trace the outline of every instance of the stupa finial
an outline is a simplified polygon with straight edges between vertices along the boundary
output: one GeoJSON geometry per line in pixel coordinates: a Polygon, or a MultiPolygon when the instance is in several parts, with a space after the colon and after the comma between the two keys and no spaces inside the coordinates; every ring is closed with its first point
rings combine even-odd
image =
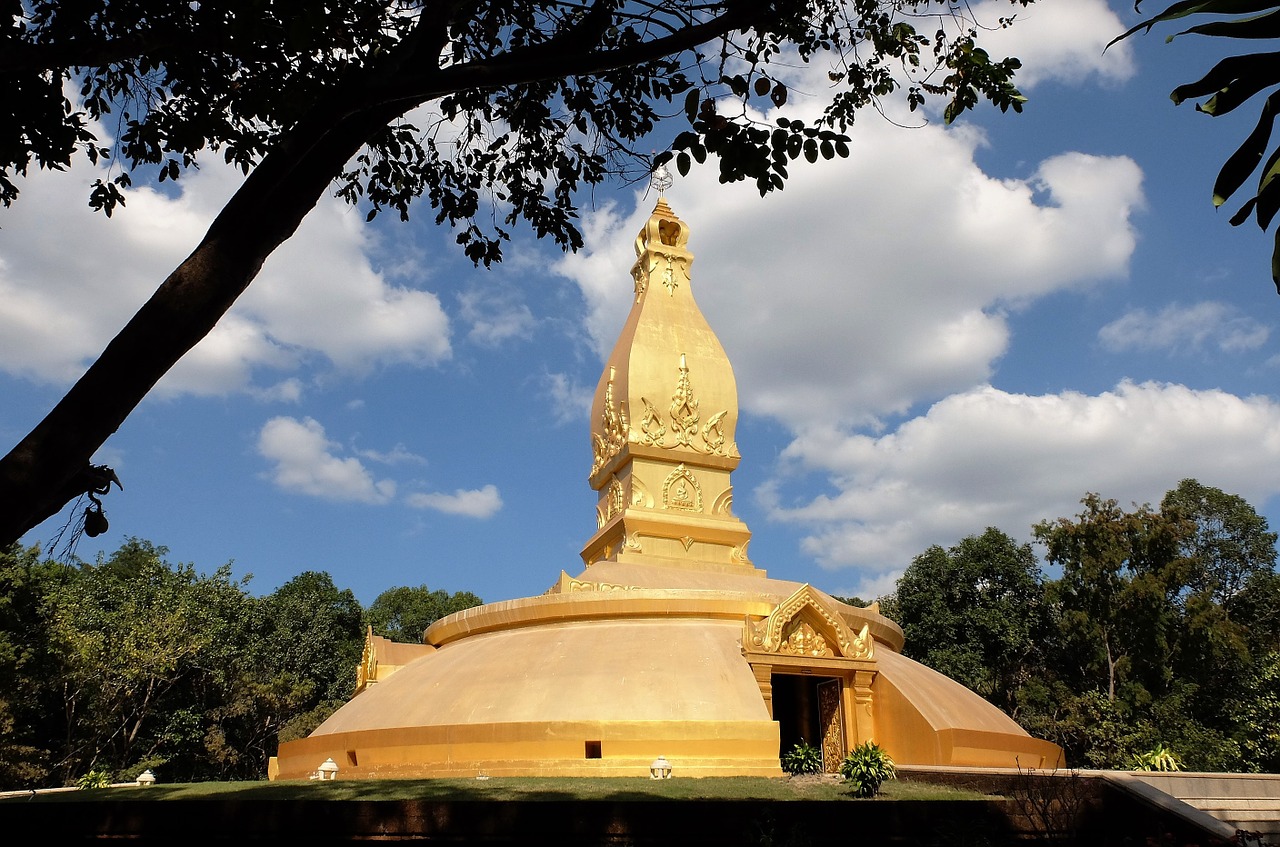
{"type": "Polygon", "coordinates": [[[673,178],[670,172],[664,164],[660,164],[652,170],[651,179],[651,185],[656,188],[660,196],[664,194],[666,190],[670,188],[673,183],[673,178]]]}

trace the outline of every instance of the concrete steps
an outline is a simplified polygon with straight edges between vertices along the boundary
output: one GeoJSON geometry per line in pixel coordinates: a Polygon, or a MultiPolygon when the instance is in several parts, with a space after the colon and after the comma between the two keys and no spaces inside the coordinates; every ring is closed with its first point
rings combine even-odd
{"type": "Polygon", "coordinates": [[[1280,774],[1247,774],[1135,772],[1129,776],[1227,824],[1232,830],[1260,834],[1265,844],[1280,844],[1280,774]]]}

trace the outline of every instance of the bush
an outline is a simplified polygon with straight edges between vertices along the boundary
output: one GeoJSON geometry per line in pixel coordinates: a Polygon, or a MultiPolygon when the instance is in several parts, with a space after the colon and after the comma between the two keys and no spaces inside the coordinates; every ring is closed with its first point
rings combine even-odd
{"type": "Polygon", "coordinates": [[[839,769],[846,782],[851,785],[855,797],[866,798],[876,796],[884,780],[896,778],[896,767],[891,757],[874,742],[867,742],[849,751],[839,769]]]}
{"type": "Polygon", "coordinates": [[[823,762],[821,750],[817,747],[809,744],[802,739],[783,755],[781,762],[782,769],[791,775],[820,773],[823,768],[823,762]]]}
{"type": "Polygon", "coordinates": [[[1133,758],[1133,771],[1182,771],[1181,762],[1176,754],[1162,744],[1158,745],[1149,751],[1136,754],[1133,758]]]}
{"type": "Polygon", "coordinates": [[[94,769],[79,777],[76,782],[76,787],[82,790],[105,788],[111,786],[111,775],[106,771],[94,769]]]}

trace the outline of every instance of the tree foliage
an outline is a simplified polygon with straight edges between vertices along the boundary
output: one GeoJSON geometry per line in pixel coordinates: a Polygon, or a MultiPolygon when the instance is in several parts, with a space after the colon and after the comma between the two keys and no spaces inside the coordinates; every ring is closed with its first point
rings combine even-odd
{"type": "Polygon", "coordinates": [[[1184,479],[1161,500],[1161,511],[1165,513],[1177,512],[1195,522],[1194,532],[1183,541],[1182,555],[1191,560],[1192,572],[1189,578],[1189,588],[1195,592],[1209,595],[1213,601],[1229,609],[1252,578],[1275,571],[1277,533],[1268,530],[1266,521],[1242,498],[1202,484],[1193,479],[1184,479]]]}
{"type": "MultiPolygon", "coordinates": [[[[148,767],[165,782],[261,779],[280,742],[305,735],[352,695],[364,640],[366,611],[349,590],[338,588],[326,572],[305,571],[266,596],[252,596],[246,580],[232,581],[227,565],[203,575],[192,565],[168,563],[165,548],[131,538],[109,557],[70,565],[41,558],[38,549],[14,545],[0,553],[0,789],[73,785],[87,778],[128,782],[148,767]]],[[[469,606],[475,595],[392,588],[381,596],[433,599],[437,610],[469,606]]]]}
{"type": "Polygon", "coordinates": [[[1036,655],[1047,625],[1040,568],[1029,543],[1020,545],[998,529],[988,528],[981,536],[969,536],[948,550],[935,545],[914,559],[898,581],[893,601],[893,613],[905,633],[904,653],[960,682],[1011,713],[1016,712],[1018,693],[1030,670],[1040,663],[1036,655]]]}
{"type": "Polygon", "coordinates": [[[366,611],[366,620],[376,634],[399,642],[416,643],[421,642],[424,631],[434,622],[455,612],[481,605],[483,601],[475,594],[465,591],[450,594],[442,590],[431,590],[425,585],[414,587],[400,587],[389,589],[378,595],[366,611]]]}
{"type": "Polygon", "coordinates": [[[1033,734],[1060,743],[1074,766],[1127,769],[1165,750],[1191,770],[1273,770],[1278,742],[1272,727],[1277,698],[1277,658],[1280,652],[1280,578],[1275,571],[1276,535],[1244,499],[1187,478],[1163,497],[1159,510],[1143,504],[1127,509],[1094,493],[1085,494],[1078,515],[1039,522],[1031,529],[1056,577],[1045,577],[1034,555],[994,528],[946,550],[936,546],[915,558],[881,608],[904,627],[905,653],[959,680],[1005,710],[1033,734]],[[990,593],[993,573],[1021,589],[990,593]],[[1002,657],[1017,656],[1017,674],[1001,674],[1002,657]],[[1031,650],[990,649],[1029,643],[1031,650]]]}
{"type": "MultiPolygon", "coordinates": [[[[1221,166],[1213,187],[1212,203],[1219,208],[1240,191],[1253,174],[1257,174],[1253,191],[1229,220],[1235,227],[1253,218],[1261,230],[1268,230],[1280,206],[1280,147],[1272,147],[1271,136],[1280,106],[1280,51],[1269,50],[1232,55],[1221,60],[1197,80],[1175,87],[1170,96],[1175,104],[1198,99],[1195,110],[1215,118],[1232,112],[1266,90],[1270,92],[1259,108],[1259,119],[1251,132],[1221,166]]],[[[1239,40],[1247,45],[1272,44],[1280,37],[1280,3],[1264,0],[1179,0],[1115,38],[1112,44],[1140,32],[1149,32],[1156,26],[1188,18],[1200,21],[1167,37],[1167,41],[1189,34],[1239,40]]],[[[1280,293],[1280,234],[1277,230],[1272,258],[1272,278],[1280,293]]],[[[1135,9],[1141,6],[1141,0],[1135,0],[1135,9]]]]}
{"type": "MultiPolygon", "coordinates": [[[[102,481],[90,458],[169,368],[207,334],[256,276],[262,264],[329,189],[375,216],[387,208],[406,218],[411,203],[424,200],[474,263],[490,265],[520,223],[570,250],[581,246],[576,196],[615,175],[644,176],[653,164],[638,143],[662,127],[662,155],[682,170],[715,157],[722,182],[752,180],[762,193],[782,188],[793,163],[852,154],[844,132],[859,110],[901,95],[913,109],[937,97],[949,121],[985,100],[1018,112],[1023,101],[1012,81],[1017,59],[993,59],[977,42],[982,25],[1005,26],[1012,18],[976,22],[968,5],[927,0],[679,0],[660,4],[606,0],[347,0],[248,0],[242,3],[159,4],[144,0],[34,0],[10,4],[10,24],[0,35],[0,199],[16,203],[22,176],[34,167],[65,168],[80,154],[111,169],[90,188],[89,203],[109,215],[121,205],[135,176],[168,182],[211,154],[241,168],[247,177],[188,258],[170,275],[57,406],[0,463],[0,544],[9,543],[102,481]],[[826,69],[830,85],[821,117],[807,122],[781,117],[766,124],[758,108],[786,103],[797,63],[826,69]]],[[[1033,0],[1008,0],[1013,9],[1033,0]]]]}

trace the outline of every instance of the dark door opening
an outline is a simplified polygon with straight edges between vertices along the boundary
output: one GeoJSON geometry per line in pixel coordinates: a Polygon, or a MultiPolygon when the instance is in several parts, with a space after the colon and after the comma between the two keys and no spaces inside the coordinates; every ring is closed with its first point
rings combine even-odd
{"type": "MultiPolygon", "coordinates": [[[[771,678],[774,719],[779,723],[780,757],[802,741],[820,749],[824,748],[824,720],[839,719],[838,713],[824,715],[819,690],[820,684],[834,682],[838,690],[839,681],[829,677],[786,674],[773,674],[771,678]]],[[[826,763],[828,772],[834,772],[839,762],[826,763]]]]}

